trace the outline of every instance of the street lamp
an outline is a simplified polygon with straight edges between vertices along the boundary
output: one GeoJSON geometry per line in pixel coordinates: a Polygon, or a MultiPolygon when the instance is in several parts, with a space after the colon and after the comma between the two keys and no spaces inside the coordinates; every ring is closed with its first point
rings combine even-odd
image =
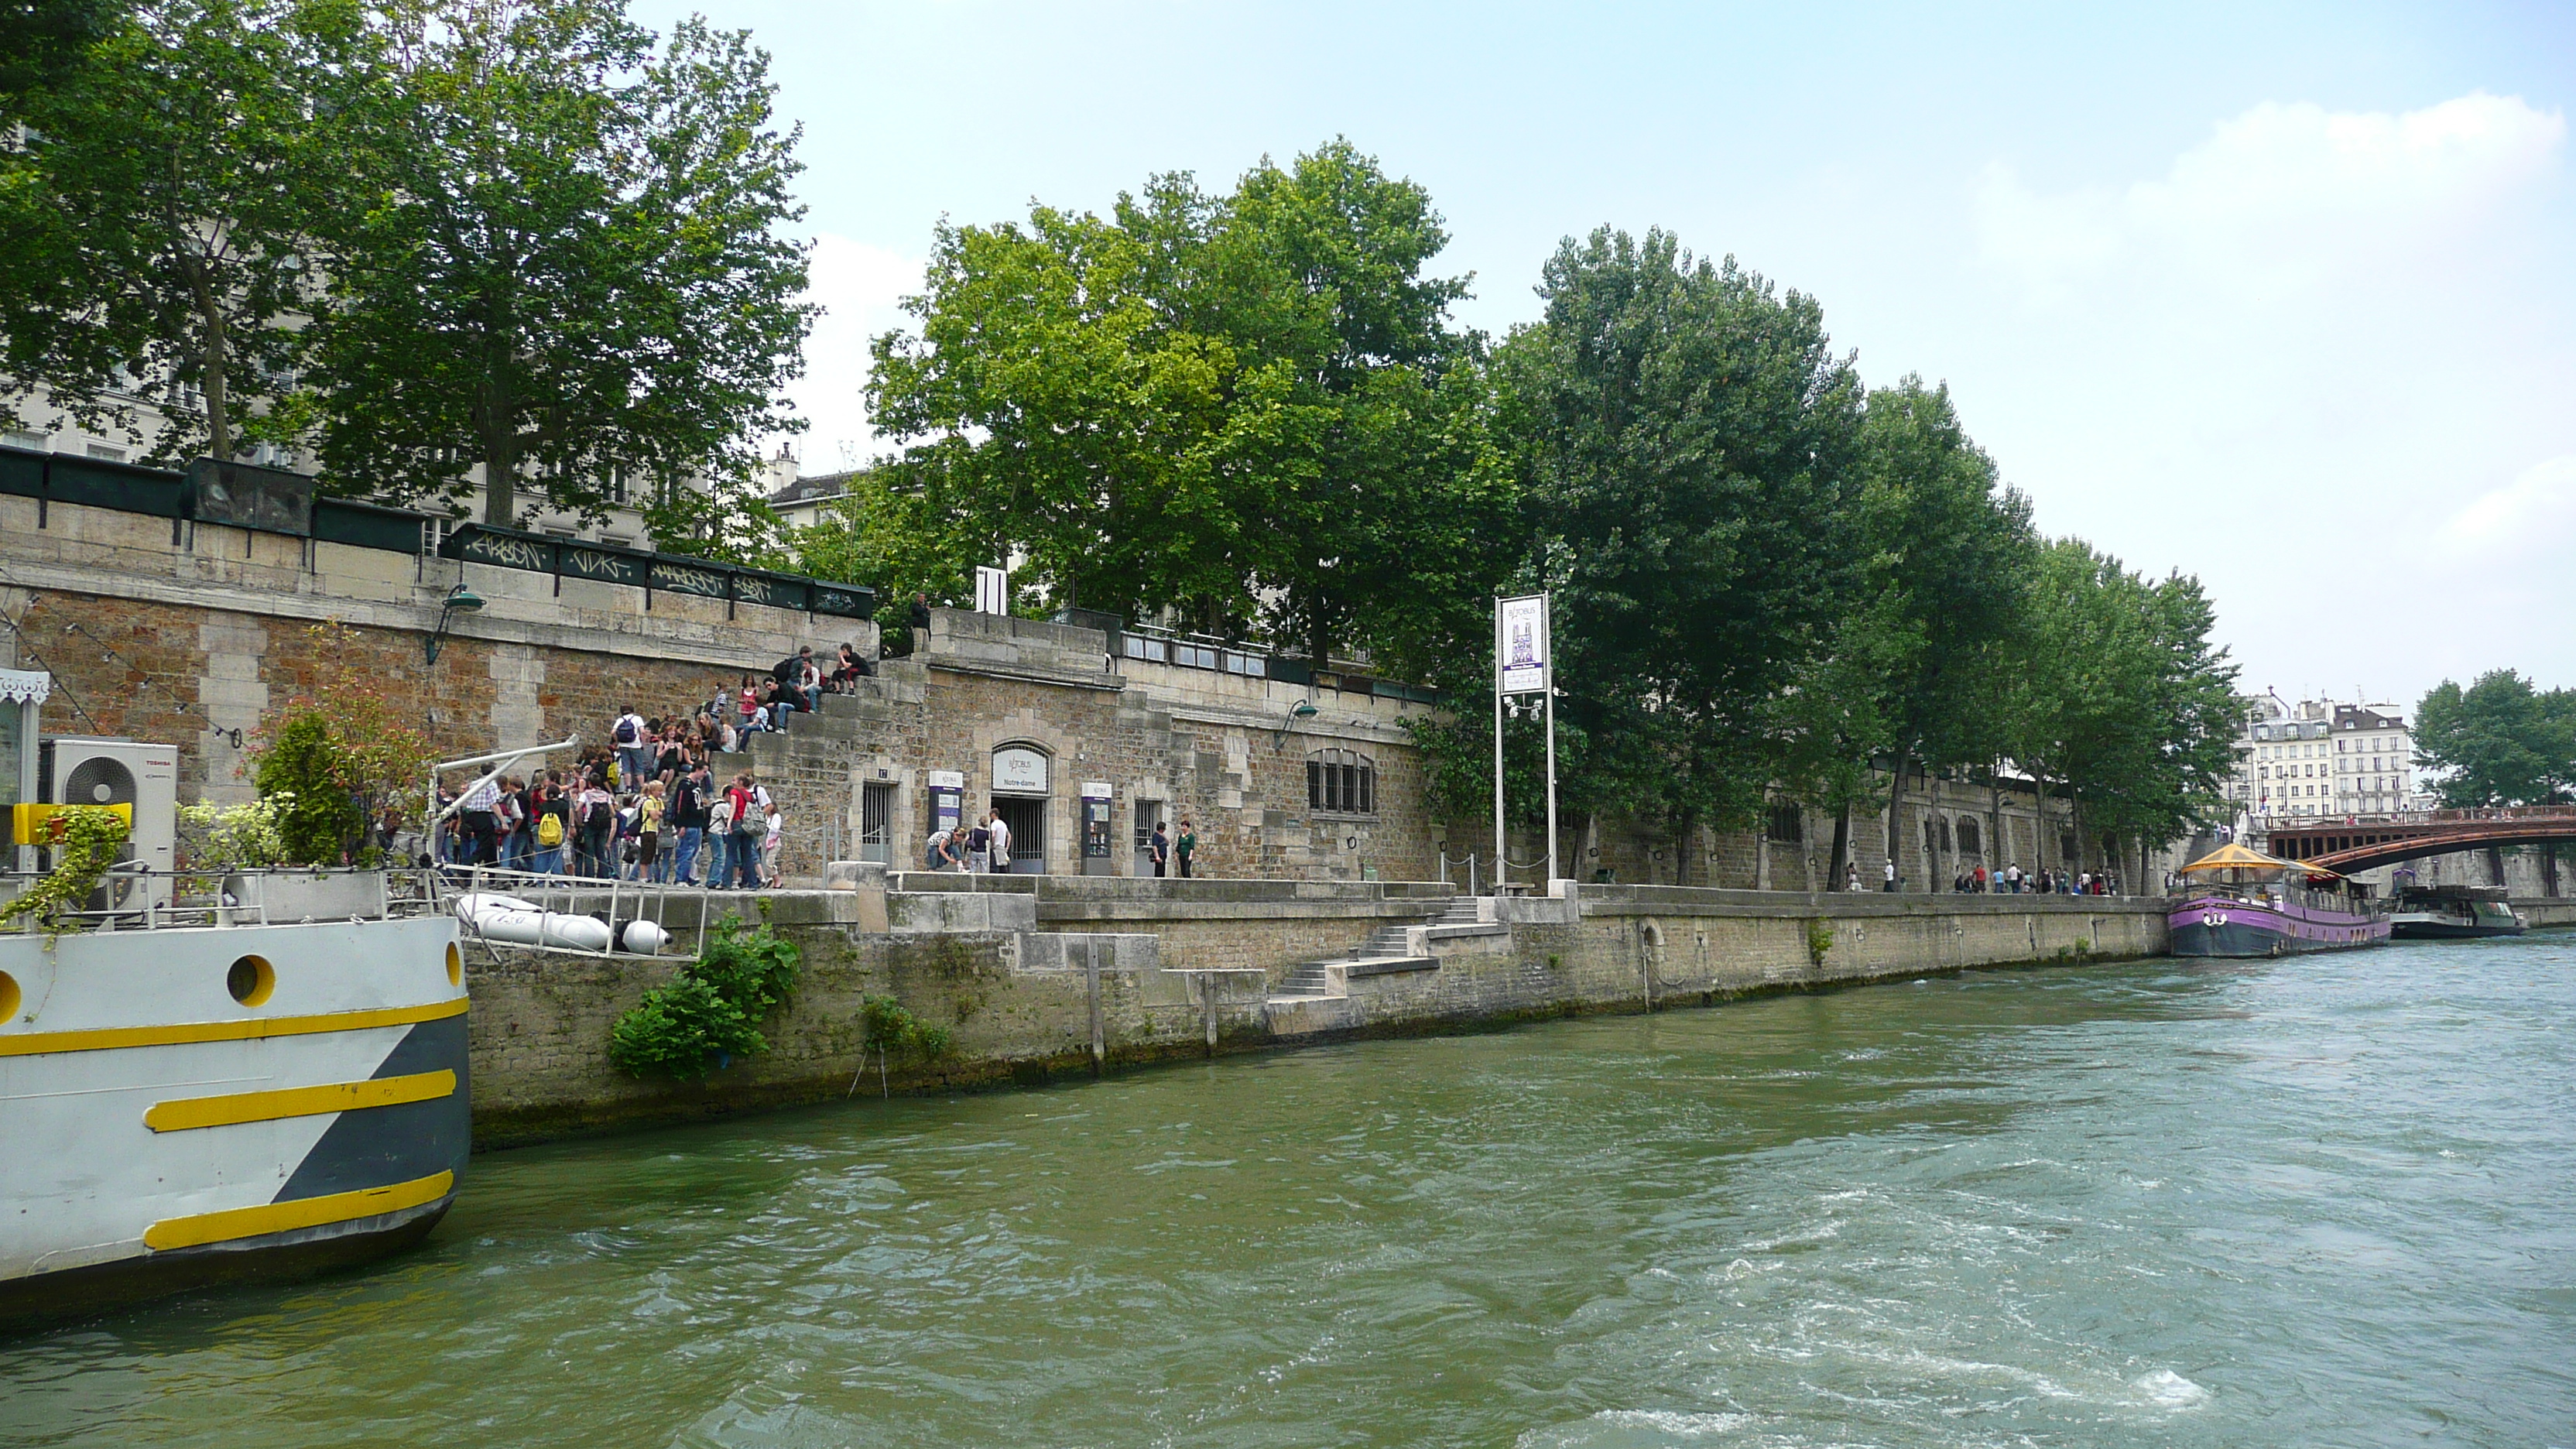
{"type": "Polygon", "coordinates": [[[1296,724],[1316,717],[1319,713],[1318,707],[1308,699],[1300,698],[1289,707],[1285,721],[1274,730],[1274,753],[1280,752],[1284,746],[1285,736],[1289,729],[1296,724]]]}
{"type": "Polygon", "coordinates": [[[446,635],[451,618],[458,613],[477,613],[486,605],[484,599],[460,583],[451,587],[443,601],[436,627],[426,641],[426,663],[434,666],[438,659],[443,639],[446,635]]]}

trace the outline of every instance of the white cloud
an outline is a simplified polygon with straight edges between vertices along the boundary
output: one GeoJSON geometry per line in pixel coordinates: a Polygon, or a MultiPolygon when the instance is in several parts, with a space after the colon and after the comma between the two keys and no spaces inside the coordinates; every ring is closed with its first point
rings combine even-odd
{"type": "Polygon", "coordinates": [[[792,442],[806,473],[833,471],[863,461],[881,446],[866,417],[863,393],[870,361],[869,344],[876,335],[907,323],[898,301],[921,288],[924,261],[832,233],[816,236],[806,297],[826,308],[805,343],[806,374],[790,389],[790,396],[812,426],[792,442]]]}
{"type": "Polygon", "coordinates": [[[2527,561],[2556,575],[2571,603],[2576,598],[2576,520],[2576,454],[2549,459],[2523,472],[2507,485],[2477,497],[2445,520],[2433,536],[2448,561],[2455,561],[2481,571],[2527,561]]]}
{"type": "Polygon", "coordinates": [[[2576,672],[2563,621],[2576,596],[2571,504],[2576,501],[2576,329],[2576,215],[2567,203],[2565,116],[2480,92],[2409,112],[2332,112],[2315,105],[2264,103],[2222,122],[2150,179],[2039,189],[1996,164],[1970,186],[1967,276],[1984,309],[1958,381],[1970,424],[2034,498],[2043,528],[2085,535],[2138,568],[2198,573],[2220,608],[2221,632],[2255,684],[2333,681],[2407,699],[2444,673],[2510,665],[2562,677],[2576,672]]]}
{"type": "Polygon", "coordinates": [[[1979,249],[1987,261],[2024,282],[2035,299],[2065,301],[2086,284],[2116,279],[2149,292],[2216,287],[2219,299],[2276,306],[2435,247],[2481,222],[2495,202],[2519,192],[2550,166],[2566,133],[2565,119],[2516,99],[2476,93],[2405,114],[2329,112],[2313,104],[2263,104],[2217,126],[2208,140],[2177,158],[2166,176],[2120,188],[2090,187],[2055,196],[2036,194],[2001,164],[1989,168],[1976,195],[1979,249]]]}

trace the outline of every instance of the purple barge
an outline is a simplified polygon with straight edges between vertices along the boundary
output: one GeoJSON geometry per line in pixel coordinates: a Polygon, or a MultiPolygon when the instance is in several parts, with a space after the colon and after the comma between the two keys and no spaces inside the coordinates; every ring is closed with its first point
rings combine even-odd
{"type": "Polygon", "coordinates": [[[2232,843],[2182,869],[2186,877],[2199,877],[2183,888],[2168,913],[2168,950],[2173,956],[2233,958],[2267,957],[2377,945],[2391,938],[2391,918],[2365,887],[2303,862],[2278,860],[2232,843]]]}
{"type": "Polygon", "coordinates": [[[2168,914],[2169,952],[2178,957],[2261,957],[2372,945],[2389,940],[2391,926],[2388,917],[2371,913],[2365,903],[2336,901],[2333,908],[2291,900],[2238,898],[2219,891],[2201,891],[2173,907],[2168,914]]]}

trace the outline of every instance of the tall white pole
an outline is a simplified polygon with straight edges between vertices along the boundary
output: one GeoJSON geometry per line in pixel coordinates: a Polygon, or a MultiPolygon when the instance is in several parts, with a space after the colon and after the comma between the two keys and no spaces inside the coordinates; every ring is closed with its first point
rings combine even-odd
{"type": "Polygon", "coordinates": [[[1504,807],[1503,717],[1502,671],[1504,655],[1502,633],[1502,603],[1499,597],[1495,600],[1493,649],[1494,839],[1495,850],[1493,876],[1497,896],[1502,896],[1506,870],[1504,807]]]}
{"type": "Polygon", "coordinates": [[[1553,592],[1542,596],[1542,623],[1545,633],[1543,658],[1545,662],[1542,678],[1543,707],[1545,718],[1547,817],[1547,889],[1552,891],[1554,882],[1559,878],[1559,827],[1557,801],[1556,758],[1554,745],[1553,680],[1554,651],[1553,642],[1553,592]]]}
{"type": "Polygon", "coordinates": [[[1558,866],[1558,828],[1556,762],[1554,739],[1552,666],[1549,686],[1545,695],[1546,744],[1547,756],[1547,817],[1548,839],[1547,859],[1548,881],[1552,883],[1560,878],[1558,866]]]}

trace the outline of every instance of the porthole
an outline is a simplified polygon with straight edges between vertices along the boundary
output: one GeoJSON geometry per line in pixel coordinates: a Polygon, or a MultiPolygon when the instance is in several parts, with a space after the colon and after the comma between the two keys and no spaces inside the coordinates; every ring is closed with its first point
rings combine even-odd
{"type": "Polygon", "coordinates": [[[275,971],[267,959],[257,955],[244,955],[236,960],[228,970],[226,984],[231,997],[242,1006],[254,1008],[261,1006],[270,998],[275,986],[275,971]]]}
{"type": "Polygon", "coordinates": [[[462,987],[462,956],[457,944],[451,943],[446,947],[445,958],[447,976],[452,987],[462,987]]]}
{"type": "Polygon", "coordinates": [[[7,972],[0,972],[0,1025],[16,1018],[22,1001],[22,990],[7,972]]]}

